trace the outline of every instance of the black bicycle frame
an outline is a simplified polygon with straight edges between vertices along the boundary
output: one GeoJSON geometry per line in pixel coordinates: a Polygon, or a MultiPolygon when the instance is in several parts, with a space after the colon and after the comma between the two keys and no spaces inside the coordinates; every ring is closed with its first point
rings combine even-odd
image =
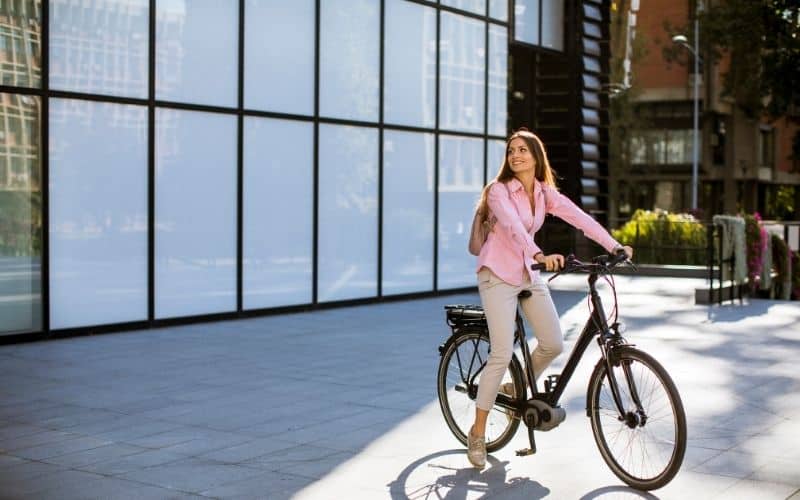
{"type": "MultiPolygon", "coordinates": [[[[616,379],[611,368],[613,363],[607,351],[606,340],[613,337],[609,327],[601,299],[596,289],[597,273],[591,272],[588,279],[590,299],[592,306],[592,311],[555,385],[549,392],[539,391],[535,382],[536,378],[534,372],[521,315],[517,311],[515,337],[517,342],[523,347],[522,354],[526,369],[525,375],[532,392],[531,399],[543,401],[553,408],[557,405],[578,364],[592,340],[599,335],[598,343],[601,349],[601,355],[606,364],[612,393],[620,415],[624,414],[616,379]]],[[[499,406],[514,410],[521,410],[513,399],[499,392],[496,402],[499,406]]],[[[626,378],[631,379],[629,369],[624,367],[626,378]]],[[[634,398],[638,408],[641,408],[637,394],[634,398]]]]}

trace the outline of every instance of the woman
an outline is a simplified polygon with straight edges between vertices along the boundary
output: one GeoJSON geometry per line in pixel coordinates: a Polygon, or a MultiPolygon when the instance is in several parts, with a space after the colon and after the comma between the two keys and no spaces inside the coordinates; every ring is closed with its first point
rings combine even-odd
{"type": "MultiPolygon", "coordinates": [[[[549,164],[543,144],[538,137],[523,127],[511,135],[507,143],[506,155],[497,177],[483,190],[478,210],[482,214],[490,213],[497,220],[479,254],[477,269],[479,292],[489,328],[491,352],[482,374],[476,401],[476,416],[468,440],[468,459],[475,467],[484,468],[486,459],[485,434],[486,421],[513,353],[513,333],[519,292],[525,289],[532,291],[532,297],[518,301],[539,342],[531,355],[536,378],[563,349],[562,334],[557,313],[547,287],[537,272],[529,270],[532,263],[543,263],[548,271],[558,271],[565,263],[561,254],[546,254],[535,244],[533,236],[542,225],[547,212],[557,216],[579,229],[611,253],[624,249],[629,259],[634,252],[631,247],[621,245],[597,222],[556,190],[554,174],[549,164]]],[[[512,393],[515,389],[504,385],[503,392],[512,393]]]]}

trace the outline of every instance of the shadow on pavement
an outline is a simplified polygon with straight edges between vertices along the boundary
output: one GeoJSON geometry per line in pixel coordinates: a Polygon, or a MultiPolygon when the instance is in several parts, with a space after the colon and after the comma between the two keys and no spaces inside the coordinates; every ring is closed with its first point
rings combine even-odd
{"type": "Polygon", "coordinates": [[[456,468],[449,465],[437,464],[436,460],[451,456],[463,457],[465,449],[451,449],[424,456],[413,462],[401,471],[396,480],[389,484],[391,499],[396,500],[404,500],[414,498],[436,498],[461,499],[478,494],[483,495],[496,494],[511,488],[525,491],[526,498],[537,499],[544,498],[550,494],[550,490],[539,483],[528,478],[520,477],[507,478],[506,467],[509,462],[500,460],[490,455],[487,459],[488,467],[481,471],[471,467],[456,468]],[[420,481],[424,484],[408,484],[410,476],[421,467],[441,470],[441,474],[427,481],[420,481]]]}

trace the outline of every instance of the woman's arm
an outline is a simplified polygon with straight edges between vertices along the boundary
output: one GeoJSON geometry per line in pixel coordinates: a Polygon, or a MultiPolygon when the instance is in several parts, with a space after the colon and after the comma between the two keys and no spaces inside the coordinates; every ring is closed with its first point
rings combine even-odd
{"type": "Polygon", "coordinates": [[[604,227],[588,214],[576,205],[567,197],[555,189],[544,186],[542,188],[545,192],[546,212],[554,215],[562,219],[580,230],[588,237],[604,248],[607,252],[612,253],[618,248],[623,248],[610,234],[604,227]]]}

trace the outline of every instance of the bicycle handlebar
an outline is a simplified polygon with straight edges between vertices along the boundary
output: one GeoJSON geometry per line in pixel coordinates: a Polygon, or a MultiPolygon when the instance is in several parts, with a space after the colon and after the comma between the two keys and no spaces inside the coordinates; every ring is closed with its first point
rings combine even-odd
{"type": "MultiPolygon", "coordinates": [[[[583,262],[578,259],[572,254],[567,256],[564,267],[552,276],[551,280],[560,275],[575,272],[587,272],[589,273],[609,271],[616,266],[627,261],[632,265],[623,249],[619,249],[615,254],[604,254],[594,257],[591,262],[583,262]]],[[[531,270],[545,270],[545,264],[535,264],[531,265],[531,270]]]]}

